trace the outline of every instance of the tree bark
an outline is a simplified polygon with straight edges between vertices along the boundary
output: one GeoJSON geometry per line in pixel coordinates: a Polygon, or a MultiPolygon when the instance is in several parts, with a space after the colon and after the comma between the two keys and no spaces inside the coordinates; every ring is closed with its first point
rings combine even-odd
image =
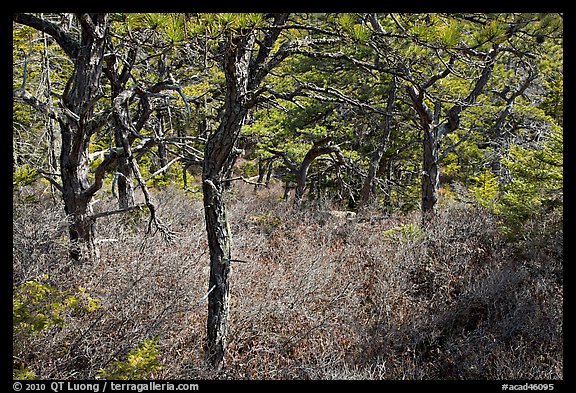
{"type": "MultiPolygon", "coordinates": [[[[415,87],[407,87],[408,94],[419,116],[423,132],[422,181],[421,192],[422,224],[427,225],[436,215],[436,208],[438,200],[438,196],[440,169],[440,143],[445,135],[459,127],[461,112],[473,104],[482,92],[491,75],[496,57],[499,52],[499,47],[495,46],[486,54],[481,75],[476,81],[473,88],[467,97],[450,108],[445,115],[444,121],[440,122],[441,102],[436,100],[433,113],[424,102],[424,91],[415,87]]],[[[438,80],[448,75],[448,67],[444,72],[435,75],[422,86],[428,87],[438,80]]]]}
{"type": "Polygon", "coordinates": [[[439,178],[440,173],[438,160],[440,151],[440,145],[439,130],[437,125],[429,125],[424,129],[423,142],[423,154],[422,163],[423,167],[422,174],[421,192],[422,214],[423,222],[428,222],[436,215],[436,207],[438,200],[439,178]]]}
{"type": "MultiPolygon", "coordinates": [[[[110,82],[111,88],[111,102],[113,107],[114,101],[122,91],[124,91],[134,62],[136,58],[136,49],[132,48],[128,51],[124,67],[120,71],[118,65],[118,56],[115,54],[107,58],[106,62],[107,66],[104,71],[110,82]]],[[[115,180],[117,188],[118,205],[120,209],[124,209],[134,205],[135,201],[134,196],[134,191],[132,185],[133,176],[128,158],[124,155],[117,158],[115,180]]],[[[121,147],[123,143],[122,127],[118,124],[114,124],[114,142],[116,147],[121,147]]],[[[110,53],[116,53],[111,48],[110,53]]],[[[107,43],[111,46],[113,44],[107,43]]]]}
{"type": "MultiPolygon", "coordinates": [[[[94,115],[94,107],[101,96],[101,77],[103,69],[103,58],[109,31],[109,14],[76,14],[81,26],[80,41],[55,24],[29,14],[13,14],[13,20],[49,34],[55,40],[71,59],[74,64],[74,68],[62,95],[59,108],[44,104],[23,89],[14,89],[14,97],[21,99],[59,123],[61,135],[61,146],[59,160],[61,183],[57,187],[62,193],[64,208],[69,220],[70,258],[78,263],[92,259],[98,254],[94,242],[95,230],[90,201],[94,194],[101,186],[103,174],[106,166],[112,163],[114,159],[108,159],[97,169],[94,184],[89,185],[89,160],[88,149],[92,134],[103,125],[103,117],[94,115]]],[[[58,184],[52,178],[51,183],[58,184]]]]}
{"type": "Polygon", "coordinates": [[[127,163],[125,157],[120,157],[117,167],[117,171],[119,175],[118,180],[118,204],[119,208],[126,208],[134,205],[135,201],[134,192],[132,185],[132,178],[133,178],[129,163],[127,163]]]}
{"type": "Polygon", "coordinates": [[[255,193],[258,189],[264,178],[265,174],[265,167],[266,161],[261,159],[259,159],[258,164],[258,178],[256,183],[254,186],[254,191],[255,193]]]}
{"type": "Polygon", "coordinates": [[[245,35],[228,37],[225,47],[224,62],[224,70],[227,88],[221,122],[217,129],[208,139],[205,147],[202,182],[206,228],[210,255],[210,270],[208,304],[206,360],[215,370],[223,369],[227,340],[230,286],[231,234],[223,194],[226,175],[230,170],[234,160],[233,150],[248,112],[246,103],[251,53],[254,46],[254,35],[250,33],[245,35]]]}
{"type": "Polygon", "coordinates": [[[213,369],[219,370],[224,368],[227,339],[230,290],[231,236],[223,194],[227,176],[231,171],[236,157],[234,153],[236,143],[249,110],[256,102],[256,89],[272,68],[282,60],[270,54],[289,14],[271,14],[274,25],[264,30],[264,36],[255,51],[256,31],[245,29],[241,29],[233,33],[229,31],[225,33],[223,49],[223,68],[226,84],[226,89],[220,124],[214,133],[208,136],[204,151],[202,182],[206,228],[210,255],[210,274],[208,290],[208,307],[206,359],[213,369]]]}
{"type": "MultiPolygon", "coordinates": [[[[120,209],[127,208],[134,205],[135,201],[132,183],[133,176],[130,164],[126,155],[117,158],[116,171],[116,178],[118,202],[118,206],[120,209]]],[[[122,137],[123,139],[122,131],[120,130],[118,125],[115,125],[115,143],[118,148],[123,145],[122,137]]]]}
{"type": "Polygon", "coordinates": [[[360,199],[359,203],[360,207],[364,207],[368,205],[373,189],[374,181],[379,170],[379,166],[388,143],[390,137],[391,129],[392,111],[393,111],[396,92],[396,85],[393,78],[387,102],[387,107],[382,138],[379,145],[373,153],[370,160],[368,174],[363,184],[360,194],[360,199]]]}
{"type": "Polygon", "coordinates": [[[270,182],[273,172],[273,166],[274,160],[272,159],[270,159],[267,164],[266,169],[267,175],[266,173],[265,187],[268,188],[269,188],[270,182]]]}
{"type": "Polygon", "coordinates": [[[274,156],[266,159],[260,159],[258,162],[258,178],[256,183],[254,186],[254,193],[260,188],[263,183],[267,189],[269,187],[269,183],[272,175],[272,171],[274,160],[274,156]],[[266,179],[264,183],[264,178],[266,179]]]}
{"type": "Polygon", "coordinates": [[[90,190],[88,178],[89,166],[88,149],[91,131],[87,125],[87,121],[93,113],[93,108],[100,95],[100,82],[102,71],[102,61],[108,30],[109,19],[107,14],[83,14],[78,16],[81,21],[82,30],[81,39],[74,70],[62,99],[65,116],[59,118],[60,127],[62,135],[62,147],[60,157],[61,176],[64,205],[66,214],[70,217],[69,232],[71,244],[70,255],[72,259],[79,262],[92,258],[97,254],[94,242],[94,221],[91,217],[92,210],[89,204],[93,194],[90,190]]]}
{"type": "Polygon", "coordinates": [[[302,200],[306,187],[308,170],[310,166],[318,156],[333,153],[337,155],[340,164],[344,164],[344,158],[338,145],[329,145],[330,140],[326,138],[324,140],[314,143],[313,147],[308,151],[301,164],[296,172],[296,182],[297,182],[295,194],[295,202],[298,203],[302,200]]]}

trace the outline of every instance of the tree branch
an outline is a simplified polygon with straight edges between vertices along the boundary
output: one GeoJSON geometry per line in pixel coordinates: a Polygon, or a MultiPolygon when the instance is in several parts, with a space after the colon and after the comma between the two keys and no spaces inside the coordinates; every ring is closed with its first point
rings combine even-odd
{"type": "Polygon", "coordinates": [[[94,220],[104,217],[129,211],[137,209],[141,209],[147,205],[145,204],[138,204],[136,205],[131,206],[124,208],[122,208],[114,210],[97,213],[91,215],[90,218],[94,220]]]}
{"type": "Polygon", "coordinates": [[[35,96],[21,88],[13,88],[13,98],[21,101],[31,106],[38,111],[46,115],[54,120],[59,120],[59,113],[52,108],[47,104],[40,101],[35,96]]]}
{"type": "MultiPolygon", "coordinates": [[[[242,176],[239,176],[239,177],[224,179],[223,182],[228,182],[241,180],[246,183],[254,185],[265,185],[265,183],[257,182],[253,181],[242,176]]],[[[259,176],[255,176],[256,178],[259,176]]]]}
{"type": "Polygon", "coordinates": [[[51,183],[58,191],[63,192],[63,188],[62,187],[53,176],[57,176],[57,174],[53,174],[51,173],[38,168],[36,168],[36,171],[43,177],[51,183]]]}
{"type": "Polygon", "coordinates": [[[473,104],[482,92],[489,79],[494,67],[496,57],[500,51],[499,47],[495,45],[492,50],[490,50],[486,57],[480,78],[476,82],[473,89],[463,102],[455,105],[447,113],[448,124],[441,128],[439,135],[440,138],[448,132],[456,129],[459,125],[459,116],[460,112],[473,104]]]}
{"type": "Polygon", "coordinates": [[[168,170],[170,167],[171,166],[179,160],[181,160],[181,157],[177,157],[175,158],[166,164],[166,165],[150,175],[147,179],[145,179],[146,182],[158,175],[168,170]]]}
{"type": "Polygon", "coordinates": [[[13,14],[13,21],[33,28],[48,34],[49,35],[54,38],[59,45],[70,58],[74,59],[78,56],[80,47],[79,41],[67,32],[54,23],[47,21],[30,14],[18,13],[13,14]]]}

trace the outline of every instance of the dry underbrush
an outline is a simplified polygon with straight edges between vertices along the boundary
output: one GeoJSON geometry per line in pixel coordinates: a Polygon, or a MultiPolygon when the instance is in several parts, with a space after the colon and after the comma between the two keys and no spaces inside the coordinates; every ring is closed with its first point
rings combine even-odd
{"type": "MultiPolygon", "coordinates": [[[[280,199],[281,190],[262,190],[255,194],[247,185],[235,185],[228,198],[233,241],[233,264],[227,369],[216,375],[203,364],[206,312],[204,297],[208,283],[208,260],[201,200],[172,187],[155,193],[161,219],[178,233],[178,239],[169,245],[158,235],[146,236],[147,217],[143,211],[101,218],[97,224],[100,258],[91,265],[73,266],[67,260],[63,208],[47,199],[34,203],[14,202],[13,280],[15,284],[47,274],[52,285],[64,289],[86,286],[91,295],[101,300],[101,308],[82,318],[71,316],[64,326],[54,326],[18,345],[26,349],[19,355],[42,379],[91,378],[147,338],[159,336],[162,369],[151,378],[190,379],[201,378],[266,379],[562,379],[562,233],[550,230],[522,243],[503,243],[494,217],[479,207],[453,202],[444,204],[431,228],[420,230],[418,213],[386,217],[375,211],[365,214],[355,221],[319,219],[313,209],[297,209],[280,199]]],[[[115,207],[112,200],[95,203],[96,210],[115,207]]]]}

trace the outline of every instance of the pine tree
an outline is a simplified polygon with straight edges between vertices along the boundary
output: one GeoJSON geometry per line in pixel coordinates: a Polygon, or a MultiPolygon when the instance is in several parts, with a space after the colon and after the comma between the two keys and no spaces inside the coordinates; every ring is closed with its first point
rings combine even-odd
{"type": "Polygon", "coordinates": [[[509,157],[504,159],[504,165],[508,168],[512,181],[503,187],[500,210],[506,226],[506,232],[513,237],[522,233],[523,225],[527,220],[536,218],[543,214],[555,211],[562,212],[563,208],[563,128],[555,127],[549,138],[540,149],[536,149],[514,145],[510,150],[509,157]]]}

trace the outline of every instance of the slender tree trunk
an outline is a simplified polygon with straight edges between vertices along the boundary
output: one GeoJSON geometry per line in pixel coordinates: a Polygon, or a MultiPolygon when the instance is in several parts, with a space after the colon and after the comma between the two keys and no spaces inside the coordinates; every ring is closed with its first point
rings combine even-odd
{"type": "Polygon", "coordinates": [[[267,164],[272,160],[268,159],[268,160],[259,159],[258,162],[258,178],[256,183],[254,186],[254,192],[256,192],[260,187],[263,182],[264,178],[266,174],[266,171],[268,167],[267,164]]]}
{"type": "MultiPolygon", "coordinates": [[[[132,182],[133,176],[130,164],[127,156],[122,156],[117,159],[116,169],[118,197],[118,208],[126,208],[134,205],[135,201],[134,196],[134,190],[132,186],[132,182]]],[[[117,147],[122,146],[122,131],[120,130],[118,125],[115,125],[115,143],[117,147]]]]}
{"type": "MultiPolygon", "coordinates": [[[[233,33],[226,33],[223,48],[223,67],[226,83],[226,90],[220,123],[215,132],[208,136],[204,152],[202,183],[206,226],[210,256],[210,276],[208,290],[208,307],[206,360],[214,369],[219,370],[224,367],[227,341],[230,288],[231,237],[223,194],[227,174],[231,173],[235,158],[235,147],[242,127],[248,114],[249,108],[255,104],[254,97],[249,98],[249,92],[253,93],[268,73],[281,59],[277,58],[273,64],[265,64],[282,29],[277,27],[264,31],[264,37],[259,43],[259,48],[255,50],[256,32],[248,29],[241,29],[233,33]]],[[[289,14],[273,14],[275,26],[283,26],[289,14]]]]}
{"type": "MultiPolygon", "coordinates": [[[[158,144],[158,146],[159,168],[165,167],[168,163],[168,155],[165,143],[162,139],[158,144]]],[[[165,134],[165,118],[164,113],[160,112],[157,116],[159,124],[158,133],[159,138],[163,138],[165,134]]],[[[166,104],[168,107],[168,103],[166,99],[166,104]]]]}
{"type": "Polygon", "coordinates": [[[269,188],[269,186],[273,171],[273,166],[274,160],[272,159],[270,159],[267,164],[266,166],[267,176],[266,174],[265,187],[268,188],[269,188]]]}
{"type": "Polygon", "coordinates": [[[214,184],[210,179],[205,179],[203,185],[205,216],[210,254],[210,267],[207,330],[207,346],[206,359],[215,369],[219,370],[224,367],[224,356],[226,351],[227,341],[230,287],[231,232],[228,222],[227,212],[222,193],[224,187],[214,184]]]}
{"type": "Polygon", "coordinates": [[[423,221],[428,223],[436,213],[436,207],[438,199],[439,179],[440,172],[439,167],[439,163],[440,141],[438,137],[438,127],[431,125],[424,130],[423,145],[422,174],[421,197],[423,221]]]}
{"type": "MultiPolygon", "coordinates": [[[[391,208],[391,192],[392,188],[391,179],[392,164],[393,162],[392,158],[388,158],[385,162],[381,162],[380,164],[378,176],[382,178],[384,175],[385,183],[385,190],[383,206],[387,209],[391,208]]],[[[383,157],[384,160],[387,157],[383,157]]]]}
{"type": "MultiPolygon", "coordinates": [[[[494,66],[495,59],[500,50],[498,46],[494,46],[486,55],[480,77],[476,81],[469,95],[460,102],[454,105],[448,110],[442,123],[440,122],[441,102],[436,100],[433,114],[424,101],[424,91],[408,86],[407,91],[419,116],[423,131],[422,186],[422,222],[425,226],[435,217],[438,198],[440,167],[440,143],[444,136],[458,128],[460,123],[460,113],[473,104],[482,92],[490,77],[494,66]]],[[[448,67],[443,73],[434,76],[424,85],[429,86],[450,73],[448,67]]]]}
{"type": "Polygon", "coordinates": [[[299,203],[303,197],[306,187],[308,170],[310,166],[318,156],[333,153],[335,153],[342,164],[344,163],[344,158],[338,145],[329,145],[330,141],[329,139],[325,139],[314,143],[313,147],[309,150],[298,168],[296,172],[296,182],[297,182],[295,194],[295,202],[299,203]]]}
{"type": "Polygon", "coordinates": [[[440,143],[442,138],[447,132],[457,128],[458,122],[457,113],[450,118],[447,124],[440,126],[439,122],[441,107],[441,103],[437,101],[434,108],[434,113],[424,104],[422,94],[418,94],[416,89],[408,89],[408,92],[414,104],[419,115],[423,131],[423,141],[421,195],[422,223],[427,224],[432,220],[436,213],[436,206],[438,199],[439,178],[440,172],[439,166],[440,148],[440,143]]]}
{"type": "Polygon", "coordinates": [[[130,164],[127,162],[125,157],[119,157],[118,161],[117,170],[119,174],[118,181],[118,204],[119,208],[127,208],[133,206],[135,203],[134,190],[132,184],[133,175],[132,173],[130,164]]]}
{"type": "Polygon", "coordinates": [[[254,193],[261,187],[263,183],[266,188],[269,188],[269,184],[272,176],[273,168],[274,157],[273,157],[262,160],[261,158],[258,162],[258,178],[256,183],[254,186],[254,193]]]}
{"type": "Polygon", "coordinates": [[[226,43],[224,62],[224,69],[227,88],[221,122],[218,128],[208,139],[205,147],[202,180],[205,218],[210,256],[210,270],[208,304],[206,359],[215,370],[223,369],[227,342],[228,320],[230,292],[231,236],[223,193],[226,176],[230,171],[234,161],[233,150],[248,112],[246,105],[249,64],[254,43],[254,34],[247,34],[242,36],[230,37],[226,43]]]}
{"type": "Polygon", "coordinates": [[[290,192],[293,188],[293,183],[289,181],[286,181],[284,185],[284,188],[283,199],[286,203],[289,200],[290,196],[290,192]]]}
{"type": "Polygon", "coordinates": [[[373,153],[370,160],[368,174],[360,192],[360,199],[359,203],[360,207],[365,207],[369,202],[374,186],[374,181],[379,170],[379,166],[388,143],[390,137],[391,129],[392,112],[394,107],[394,103],[396,91],[396,85],[393,78],[387,102],[387,108],[382,138],[379,145],[373,153]]]}
{"type": "MultiPolygon", "coordinates": [[[[56,142],[55,121],[53,118],[49,118],[47,126],[48,148],[48,163],[49,167],[54,173],[58,173],[58,162],[56,142]]],[[[48,50],[47,34],[42,33],[43,50],[42,53],[42,65],[43,73],[46,84],[46,88],[48,92],[52,92],[51,73],[50,60],[48,50]]],[[[48,93],[47,104],[50,108],[54,108],[52,95],[48,93]]],[[[50,186],[52,198],[56,201],[55,194],[56,189],[55,185],[51,183],[50,186]]],[[[25,89],[26,73],[26,67],[27,59],[24,65],[24,79],[22,85],[22,89],[25,89]]]]}
{"type": "MultiPolygon", "coordinates": [[[[119,70],[118,59],[114,56],[110,56],[107,60],[107,65],[105,72],[110,82],[112,92],[111,95],[111,102],[113,106],[114,101],[124,89],[129,78],[130,71],[136,58],[136,50],[131,47],[126,58],[124,66],[121,71],[119,70]]],[[[133,175],[130,164],[127,157],[124,155],[117,158],[115,176],[118,194],[118,205],[120,209],[129,207],[134,205],[135,201],[134,194],[134,190],[132,186],[133,180],[133,175]]],[[[114,140],[115,146],[120,147],[123,145],[123,133],[121,125],[114,123],[114,140]]],[[[112,48],[109,52],[115,52],[112,48]]]]}

